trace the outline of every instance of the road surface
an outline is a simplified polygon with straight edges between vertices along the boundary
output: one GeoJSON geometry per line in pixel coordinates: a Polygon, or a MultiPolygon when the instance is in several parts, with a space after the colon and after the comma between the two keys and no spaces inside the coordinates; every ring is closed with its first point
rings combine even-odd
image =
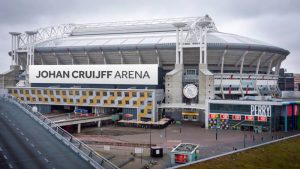
{"type": "Polygon", "coordinates": [[[39,124],[32,119],[19,108],[12,104],[0,100],[0,169],[5,169],[78,169],[93,168],[89,164],[58,140],[39,124]]]}

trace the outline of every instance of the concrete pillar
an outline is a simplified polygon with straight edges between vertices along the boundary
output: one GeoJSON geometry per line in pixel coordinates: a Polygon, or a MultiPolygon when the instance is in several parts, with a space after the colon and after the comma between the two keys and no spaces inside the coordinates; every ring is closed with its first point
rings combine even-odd
{"type": "Polygon", "coordinates": [[[80,133],[81,131],[81,124],[80,122],[77,126],[77,133],[80,133]]]}
{"type": "Polygon", "coordinates": [[[288,122],[287,118],[288,110],[288,105],[283,105],[285,106],[284,109],[284,131],[287,132],[288,131],[288,127],[287,120],[288,122]]]}

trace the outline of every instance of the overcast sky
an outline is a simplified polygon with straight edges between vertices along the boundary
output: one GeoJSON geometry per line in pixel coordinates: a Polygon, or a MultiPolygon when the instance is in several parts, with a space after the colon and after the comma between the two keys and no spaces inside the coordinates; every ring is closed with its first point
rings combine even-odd
{"type": "Polygon", "coordinates": [[[0,0],[0,72],[8,70],[11,60],[7,53],[11,48],[11,38],[7,32],[18,31],[22,32],[48,26],[66,23],[94,23],[106,21],[116,21],[166,18],[202,16],[206,14],[210,15],[214,21],[219,31],[237,34],[260,40],[274,45],[289,50],[291,53],[284,62],[282,66],[286,68],[288,72],[293,72],[300,73],[299,63],[300,49],[300,1],[296,0],[207,0],[205,1],[197,0],[129,0],[36,0],[0,0]]]}

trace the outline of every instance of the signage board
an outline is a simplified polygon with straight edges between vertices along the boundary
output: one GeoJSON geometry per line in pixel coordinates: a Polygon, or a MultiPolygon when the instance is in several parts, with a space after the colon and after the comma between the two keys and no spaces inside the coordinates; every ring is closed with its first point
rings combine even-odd
{"type": "Polygon", "coordinates": [[[241,120],[241,115],[232,115],[232,120],[241,120]]]}
{"type": "Polygon", "coordinates": [[[210,113],[209,116],[210,119],[214,119],[218,117],[217,115],[219,114],[216,114],[210,113]]]}
{"type": "Polygon", "coordinates": [[[262,116],[271,117],[271,105],[251,105],[251,115],[254,116],[262,116]]]}
{"type": "Polygon", "coordinates": [[[245,116],[245,120],[248,121],[254,121],[254,116],[246,115],[245,116]]]}
{"type": "Polygon", "coordinates": [[[263,122],[267,122],[267,117],[265,116],[258,116],[258,121],[263,122]]]}
{"type": "Polygon", "coordinates": [[[220,114],[220,119],[229,119],[229,115],[227,114],[220,114]]]}
{"type": "Polygon", "coordinates": [[[107,65],[29,65],[29,83],[34,83],[67,84],[122,84],[145,85],[158,85],[158,64],[118,64],[120,65],[112,64],[107,65]]]}

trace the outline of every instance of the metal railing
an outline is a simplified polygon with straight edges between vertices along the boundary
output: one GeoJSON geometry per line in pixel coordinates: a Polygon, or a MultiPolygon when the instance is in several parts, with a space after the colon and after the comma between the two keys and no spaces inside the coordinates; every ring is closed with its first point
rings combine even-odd
{"type": "Polygon", "coordinates": [[[62,142],[82,158],[95,168],[98,169],[119,169],[119,167],[118,167],[92,149],[81,141],[66,131],[62,128],[58,126],[51,120],[39,112],[33,112],[32,107],[20,100],[13,96],[5,94],[5,95],[1,94],[3,95],[0,95],[0,99],[14,104],[26,112],[27,114],[41,125],[59,140],[62,142]]]}

